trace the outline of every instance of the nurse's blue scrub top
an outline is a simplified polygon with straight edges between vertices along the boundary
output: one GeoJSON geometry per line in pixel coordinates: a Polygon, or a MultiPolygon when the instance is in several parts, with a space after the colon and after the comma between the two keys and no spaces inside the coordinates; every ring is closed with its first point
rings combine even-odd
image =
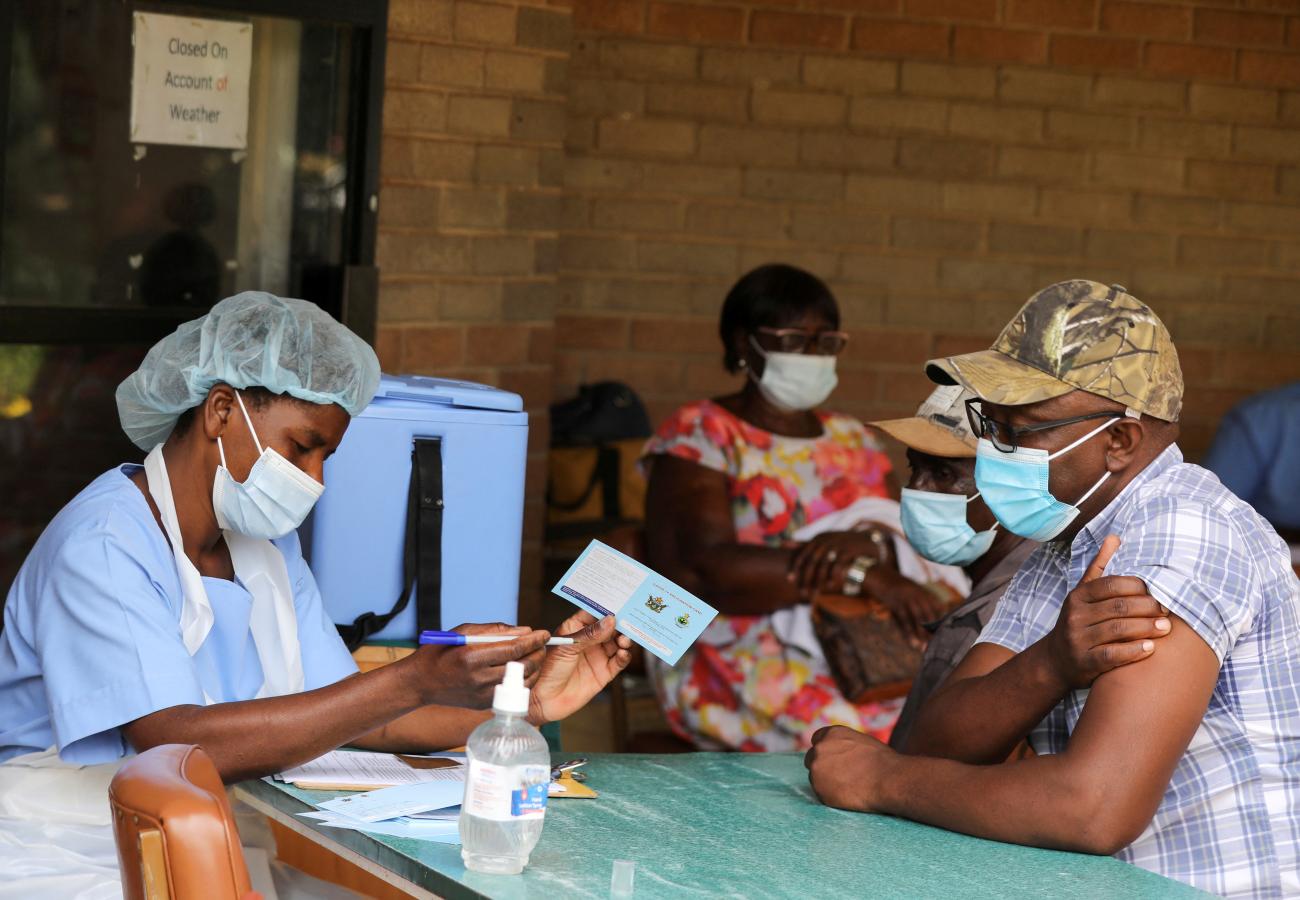
{"type": "MultiPolygon", "coordinates": [[[[185,649],[180,628],[182,589],[172,551],[141,490],[127,476],[142,467],[126,464],[97,478],[60,512],[42,534],[17,575],[6,602],[0,642],[0,760],[58,745],[62,760],[78,764],[106,763],[131,754],[120,727],[149,713],[181,704],[203,705],[205,692],[216,702],[253,699],[264,679],[249,625],[251,597],[239,583],[203,577],[214,616],[213,627],[193,658],[185,649]]],[[[357,672],[356,665],[324,611],[315,581],[303,557],[296,532],[274,542],[283,554],[293,590],[306,691],[323,687],[357,672]]]]}

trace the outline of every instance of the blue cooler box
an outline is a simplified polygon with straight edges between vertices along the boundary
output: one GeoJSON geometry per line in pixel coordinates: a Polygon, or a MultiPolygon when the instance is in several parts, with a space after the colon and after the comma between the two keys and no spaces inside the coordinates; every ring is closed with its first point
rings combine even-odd
{"type": "MultiPolygon", "coordinates": [[[[442,626],[447,629],[466,622],[516,622],[528,427],[521,396],[476,383],[415,376],[383,376],[374,401],[352,421],[339,448],[325,465],[325,489],[304,532],[306,551],[329,617],[337,624],[350,624],[364,612],[388,613],[402,591],[402,571],[413,441],[420,438],[442,439],[444,509],[442,527],[442,626]]],[[[416,637],[416,608],[414,596],[405,609],[371,639],[412,640],[416,637]]]]}

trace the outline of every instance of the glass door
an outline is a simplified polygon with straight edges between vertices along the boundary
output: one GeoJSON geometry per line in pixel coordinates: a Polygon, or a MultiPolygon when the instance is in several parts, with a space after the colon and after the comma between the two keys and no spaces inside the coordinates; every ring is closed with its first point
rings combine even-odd
{"type": "MultiPolygon", "coordinates": [[[[0,6],[0,100],[6,130],[0,160],[0,522],[0,598],[33,542],[57,510],[100,472],[143,455],[126,441],[117,424],[114,390],[156,339],[235,291],[257,289],[314,300],[368,338],[373,334],[373,297],[363,296],[372,265],[386,3],[382,0],[189,4],[92,0],[12,0],[0,6]],[[238,63],[247,83],[246,126],[234,147],[219,141],[178,144],[139,140],[133,125],[134,37],[142,24],[185,20],[197,28],[234,28],[251,35],[238,63]]],[[[212,85],[184,57],[199,45],[177,48],[168,83],[198,90],[212,85]]]]}

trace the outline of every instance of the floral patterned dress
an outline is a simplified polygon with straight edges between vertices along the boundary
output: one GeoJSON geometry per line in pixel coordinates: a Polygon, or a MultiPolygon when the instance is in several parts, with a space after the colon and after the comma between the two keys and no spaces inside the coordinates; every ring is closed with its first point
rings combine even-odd
{"type": "MultiPolygon", "coordinates": [[[[839,692],[825,662],[781,641],[770,616],[731,616],[719,614],[675,668],[651,659],[651,671],[659,698],[674,732],[703,748],[754,751],[787,751],[808,748],[812,734],[822,726],[842,724],[887,740],[903,700],[854,706],[839,692]]],[[[750,425],[711,400],[681,406],[660,428],[644,450],[644,456],[672,455],[723,473],[728,481],[735,532],[740,543],[779,547],[789,545],[796,530],[865,496],[887,497],[886,477],[892,466],[877,442],[856,418],[818,411],[825,432],[817,438],[781,436],[750,425]]]]}

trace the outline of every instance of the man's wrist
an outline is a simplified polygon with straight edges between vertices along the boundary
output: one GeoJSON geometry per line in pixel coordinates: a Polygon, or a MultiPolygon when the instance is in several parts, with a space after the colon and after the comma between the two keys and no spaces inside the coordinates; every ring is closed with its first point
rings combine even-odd
{"type": "Polygon", "coordinates": [[[878,776],[875,792],[875,803],[863,804],[863,811],[892,815],[899,815],[905,797],[911,792],[900,784],[906,779],[908,765],[915,760],[886,747],[881,750],[881,757],[877,768],[878,776]]]}
{"type": "Polygon", "coordinates": [[[1035,684],[1040,685],[1045,694],[1049,694],[1058,699],[1068,694],[1071,688],[1068,680],[1060,668],[1058,659],[1052,651],[1049,634],[1029,648],[1027,652],[1032,662],[1032,673],[1035,684]]]}

